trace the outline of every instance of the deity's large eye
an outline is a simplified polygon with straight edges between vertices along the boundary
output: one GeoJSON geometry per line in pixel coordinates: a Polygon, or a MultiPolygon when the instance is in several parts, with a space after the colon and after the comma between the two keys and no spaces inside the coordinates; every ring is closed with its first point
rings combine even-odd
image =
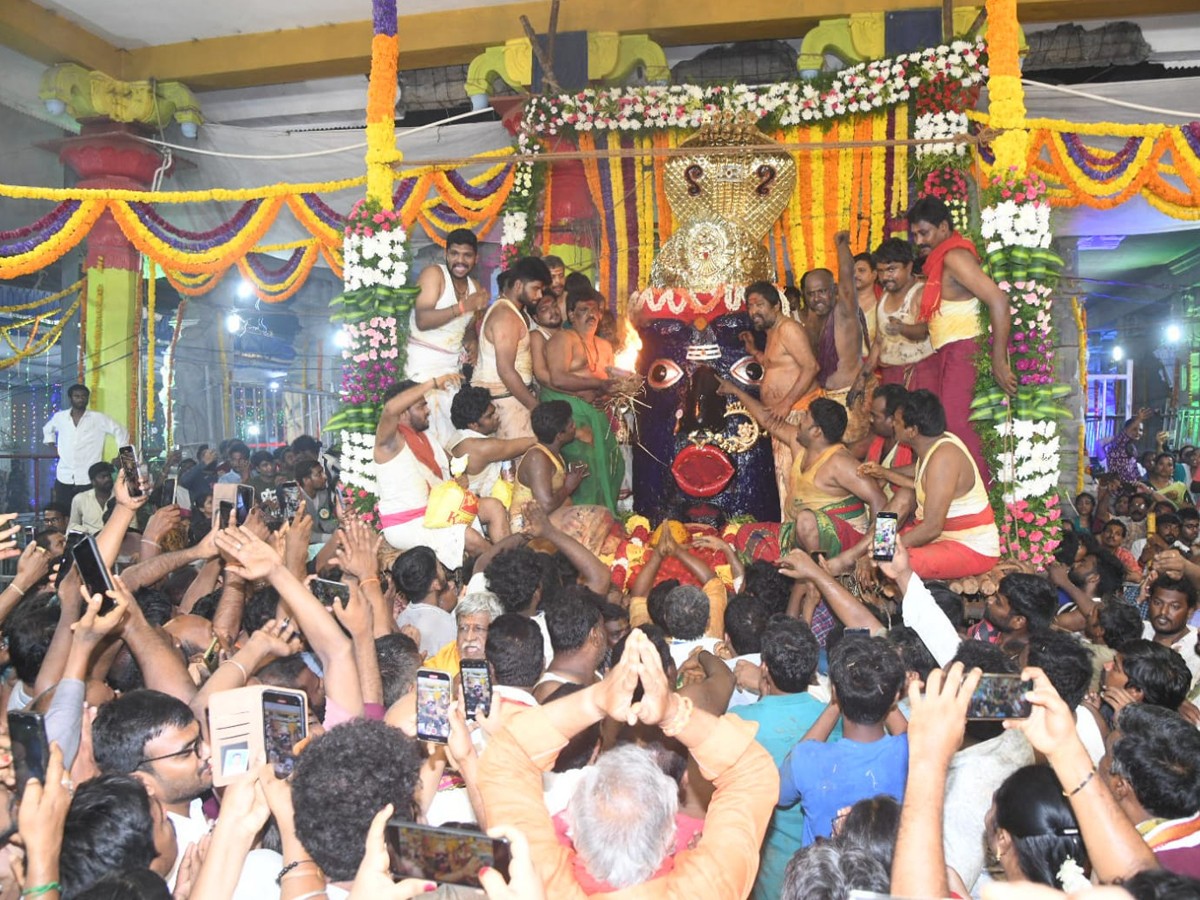
{"type": "Polygon", "coordinates": [[[731,366],[730,373],[739,381],[748,385],[755,385],[761,382],[764,375],[763,365],[751,356],[744,356],[731,366]]]}
{"type": "Polygon", "coordinates": [[[650,387],[656,389],[665,389],[675,384],[684,374],[680,366],[670,358],[660,358],[653,361],[648,369],[647,380],[650,387]]]}

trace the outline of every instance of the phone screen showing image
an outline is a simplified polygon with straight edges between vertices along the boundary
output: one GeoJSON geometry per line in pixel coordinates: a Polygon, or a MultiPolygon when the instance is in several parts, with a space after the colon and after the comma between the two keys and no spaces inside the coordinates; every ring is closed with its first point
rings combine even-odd
{"type": "Polygon", "coordinates": [[[419,739],[443,744],[448,742],[450,730],[449,709],[452,693],[452,683],[449,673],[430,669],[419,669],[417,679],[417,735],[419,739]]]}
{"type": "Polygon", "coordinates": [[[348,585],[344,583],[320,578],[314,578],[310,585],[312,592],[325,607],[331,608],[335,602],[339,602],[343,609],[347,607],[350,596],[350,590],[348,585]]]}
{"type": "Polygon", "coordinates": [[[218,529],[223,530],[230,527],[234,504],[229,501],[220,501],[217,511],[217,525],[218,529]]]}
{"type": "Polygon", "coordinates": [[[493,868],[507,879],[511,856],[508,840],[462,829],[425,826],[392,818],[385,831],[385,840],[388,850],[392,875],[397,878],[417,878],[447,884],[474,887],[480,887],[478,872],[483,867],[493,868]]]}
{"type": "Polygon", "coordinates": [[[465,715],[467,719],[473,720],[480,716],[485,717],[490,713],[492,690],[489,669],[485,660],[461,660],[461,674],[465,703],[465,715]]]}
{"type": "Polygon", "coordinates": [[[298,692],[279,690],[268,690],[263,692],[262,701],[265,746],[267,761],[273,765],[277,778],[287,778],[292,774],[295,764],[295,748],[307,735],[307,719],[304,695],[298,692]]]}
{"type": "Polygon", "coordinates": [[[125,477],[125,484],[130,497],[138,498],[142,496],[141,480],[138,465],[136,450],[131,444],[119,448],[119,465],[125,477]]]}
{"type": "Polygon", "coordinates": [[[254,504],[254,488],[250,485],[238,485],[236,496],[236,524],[240,526],[244,525],[254,504]]]}
{"type": "Polygon", "coordinates": [[[967,712],[967,720],[998,721],[996,720],[1028,718],[1031,713],[1032,707],[1025,695],[1033,689],[1033,682],[1020,679],[1019,675],[999,674],[984,674],[970,700],[967,712]]]}
{"type": "Polygon", "coordinates": [[[289,481],[280,485],[278,489],[281,500],[282,512],[285,520],[293,519],[300,507],[300,489],[298,483],[294,481],[289,481]]]}
{"type": "Polygon", "coordinates": [[[897,529],[897,516],[893,513],[880,513],[876,520],[872,543],[872,559],[879,561],[892,561],[895,552],[897,529]]]}

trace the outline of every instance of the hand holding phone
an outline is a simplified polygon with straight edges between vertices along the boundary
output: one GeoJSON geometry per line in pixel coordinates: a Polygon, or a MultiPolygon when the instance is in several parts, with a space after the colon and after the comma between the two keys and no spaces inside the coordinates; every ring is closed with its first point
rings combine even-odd
{"type": "Polygon", "coordinates": [[[1025,695],[1033,690],[1033,682],[1020,679],[1018,675],[984,673],[970,700],[967,711],[967,719],[973,721],[998,721],[1006,719],[1028,718],[1032,710],[1032,705],[1025,695]]]}
{"type": "Polygon", "coordinates": [[[16,790],[18,798],[23,793],[27,782],[33,777],[44,783],[49,762],[49,748],[43,715],[34,712],[10,711],[7,715],[8,729],[12,744],[13,764],[17,783],[16,790]]]}
{"type": "Polygon", "coordinates": [[[136,448],[130,444],[119,448],[118,460],[120,468],[124,474],[126,490],[131,498],[139,498],[143,495],[141,475],[137,455],[136,448]]]}
{"type": "Polygon", "coordinates": [[[450,732],[449,710],[452,692],[451,678],[449,673],[438,670],[421,668],[417,674],[417,735],[420,740],[443,744],[448,743],[450,732]]]}
{"type": "Polygon", "coordinates": [[[492,697],[492,687],[487,660],[477,660],[463,659],[460,665],[462,683],[465,706],[464,711],[467,720],[474,720],[481,715],[486,718],[490,713],[492,697]]]}
{"type": "Polygon", "coordinates": [[[331,608],[335,602],[340,602],[343,609],[347,608],[350,597],[350,586],[341,582],[318,578],[314,578],[310,584],[310,588],[313,594],[327,608],[331,608]]]}
{"type": "Polygon", "coordinates": [[[497,870],[507,881],[512,850],[507,839],[490,837],[481,833],[462,829],[421,825],[394,817],[388,823],[384,834],[393,876],[401,879],[414,878],[454,885],[480,887],[479,870],[486,867],[497,870]]]}
{"type": "Polygon", "coordinates": [[[880,512],[876,518],[872,541],[872,558],[877,561],[891,561],[895,553],[898,523],[897,514],[893,512],[880,512]]]}
{"type": "Polygon", "coordinates": [[[103,616],[112,611],[116,602],[107,593],[114,590],[114,583],[92,535],[86,535],[73,549],[72,554],[89,597],[98,594],[102,597],[98,615],[103,616]]]}

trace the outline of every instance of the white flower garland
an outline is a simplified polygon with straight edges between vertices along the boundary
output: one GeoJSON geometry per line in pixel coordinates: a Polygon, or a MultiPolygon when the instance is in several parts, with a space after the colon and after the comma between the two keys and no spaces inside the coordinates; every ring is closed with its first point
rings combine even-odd
{"type": "Polygon", "coordinates": [[[381,230],[368,234],[348,234],[343,237],[344,285],[347,292],[369,287],[380,286],[390,288],[405,287],[408,268],[406,257],[406,235],[402,228],[385,231],[381,230]]]}
{"type": "Polygon", "coordinates": [[[917,86],[940,75],[957,80],[967,89],[985,81],[988,68],[980,63],[986,42],[979,40],[973,42],[961,41],[883,60],[866,62],[838,71],[830,88],[822,90],[806,80],[761,86],[679,85],[585,90],[572,94],[534,99],[529,104],[524,124],[533,132],[554,135],[564,130],[587,131],[635,131],[659,128],[698,128],[719,111],[749,112],[760,118],[777,112],[780,126],[813,123],[854,113],[867,112],[908,101],[917,86]]]}
{"type": "Polygon", "coordinates": [[[1001,467],[997,475],[1003,486],[1005,503],[1009,504],[1043,498],[1056,488],[1061,466],[1061,446],[1055,422],[1014,419],[998,424],[997,431],[1004,438],[1011,438],[1011,449],[1002,450],[999,456],[1001,467]]]}
{"type": "Polygon", "coordinates": [[[981,234],[985,242],[985,252],[991,253],[1006,247],[1021,247],[1037,249],[1049,248],[1052,236],[1050,228],[1050,204],[1042,200],[1020,203],[1013,200],[1005,200],[995,205],[985,207],[981,212],[981,234]]]}
{"type": "Polygon", "coordinates": [[[377,494],[376,465],[374,461],[375,434],[371,433],[342,430],[339,434],[341,444],[340,473],[342,481],[351,487],[361,489],[373,494],[377,494]]]}
{"type": "Polygon", "coordinates": [[[954,143],[948,142],[956,137],[967,133],[969,123],[965,113],[950,111],[933,113],[924,113],[916,118],[913,136],[916,140],[934,142],[917,144],[914,148],[915,156],[920,159],[930,156],[966,157],[969,148],[966,143],[954,143]]]}

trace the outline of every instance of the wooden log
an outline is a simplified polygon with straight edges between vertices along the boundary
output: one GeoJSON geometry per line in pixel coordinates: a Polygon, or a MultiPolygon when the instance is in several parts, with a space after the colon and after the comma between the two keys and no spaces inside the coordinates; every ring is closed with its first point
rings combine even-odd
{"type": "Polygon", "coordinates": [[[962,593],[966,595],[975,595],[979,593],[979,579],[973,576],[968,576],[962,580],[962,593]]]}

